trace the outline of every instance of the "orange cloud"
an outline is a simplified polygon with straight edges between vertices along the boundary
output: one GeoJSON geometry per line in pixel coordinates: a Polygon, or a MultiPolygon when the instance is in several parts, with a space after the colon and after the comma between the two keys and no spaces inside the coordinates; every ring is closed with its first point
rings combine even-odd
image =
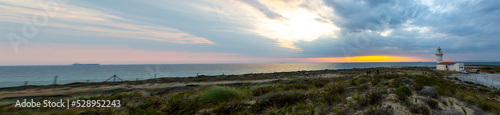
{"type": "Polygon", "coordinates": [[[431,61],[428,59],[426,59],[414,57],[394,56],[354,56],[352,57],[326,57],[314,58],[310,58],[307,60],[314,62],[410,62],[427,61],[431,61]]]}

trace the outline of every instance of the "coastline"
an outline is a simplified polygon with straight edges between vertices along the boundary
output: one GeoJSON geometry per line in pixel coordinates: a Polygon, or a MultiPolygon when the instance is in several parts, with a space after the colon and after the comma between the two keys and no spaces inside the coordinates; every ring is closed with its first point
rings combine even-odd
{"type": "Polygon", "coordinates": [[[175,89],[178,88],[205,85],[237,84],[246,83],[261,83],[284,80],[290,80],[290,78],[321,78],[344,77],[352,77],[361,75],[368,71],[384,70],[401,69],[431,69],[434,67],[404,67],[396,66],[394,67],[359,68],[348,69],[328,70],[295,71],[289,72],[263,73],[258,73],[235,75],[209,75],[211,76],[202,75],[195,77],[172,77],[164,78],[150,79],[134,81],[98,82],[92,82],[88,83],[78,82],[59,85],[34,85],[11,87],[6,87],[0,88],[0,99],[14,99],[28,97],[32,98],[61,96],[66,97],[77,94],[92,93],[106,93],[110,92],[115,93],[138,89],[152,89],[171,88],[175,89]],[[80,89],[78,90],[72,90],[74,89],[80,89]]]}
{"type": "Polygon", "coordinates": [[[260,73],[236,75],[222,75],[179,78],[161,78],[135,81],[95,83],[75,83],[60,85],[10,87],[11,88],[0,88],[0,113],[10,113],[15,111],[36,113],[56,114],[65,113],[79,114],[88,112],[104,114],[107,110],[119,114],[181,114],[204,114],[208,113],[227,114],[245,113],[260,114],[281,112],[288,107],[295,108],[299,107],[314,108],[314,110],[306,109],[297,109],[285,110],[290,113],[301,114],[312,112],[319,114],[374,114],[385,113],[389,111],[393,114],[415,114],[438,113],[447,110],[458,110],[468,113],[477,113],[476,107],[484,113],[491,114],[500,113],[500,90],[446,76],[461,73],[448,71],[436,71],[434,67],[377,67],[375,68],[362,68],[331,70],[297,71],[292,72],[260,73]],[[31,99],[37,101],[49,99],[63,99],[71,100],[86,99],[115,99],[123,101],[123,107],[115,108],[82,108],[60,109],[36,108],[17,108],[13,107],[16,100],[31,99]],[[210,94],[211,90],[227,90],[219,93],[237,92],[238,97],[224,101],[215,103],[204,100],[204,95],[210,94]],[[425,85],[436,88],[439,93],[439,97],[435,98],[428,97],[420,92],[425,85]],[[402,100],[398,92],[401,87],[408,87],[412,93],[406,96],[407,100],[402,100]],[[435,100],[438,105],[431,105],[428,100],[435,100]]]}

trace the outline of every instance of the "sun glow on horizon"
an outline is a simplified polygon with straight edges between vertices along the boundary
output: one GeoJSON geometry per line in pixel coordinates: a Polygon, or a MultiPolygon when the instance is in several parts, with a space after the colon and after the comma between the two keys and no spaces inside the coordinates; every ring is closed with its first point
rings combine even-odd
{"type": "Polygon", "coordinates": [[[431,61],[427,59],[425,59],[412,57],[396,56],[355,56],[351,57],[328,57],[312,58],[309,60],[316,62],[412,62],[427,61],[431,61]]]}

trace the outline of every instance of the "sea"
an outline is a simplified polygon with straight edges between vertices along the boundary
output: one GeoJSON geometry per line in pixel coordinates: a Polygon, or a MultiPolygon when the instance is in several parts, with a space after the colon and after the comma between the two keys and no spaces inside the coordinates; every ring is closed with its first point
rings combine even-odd
{"type": "MultiPolygon", "coordinates": [[[[67,65],[23,66],[0,66],[0,88],[7,87],[13,87],[27,85],[47,85],[54,84],[54,79],[57,79],[55,84],[65,84],[77,82],[102,82],[108,80],[113,80],[111,77],[115,75],[119,78],[115,80],[121,80],[130,81],[150,79],[156,78],[173,77],[193,77],[199,75],[231,75],[255,73],[262,73],[285,72],[292,71],[315,70],[320,70],[331,69],[329,70],[342,69],[364,68],[377,67],[406,66],[432,67],[436,67],[436,62],[384,62],[382,63],[278,63],[256,64],[155,64],[133,65],[67,65]]],[[[466,64],[489,65],[500,65],[500,62],[460,62],[466,64]]]]}

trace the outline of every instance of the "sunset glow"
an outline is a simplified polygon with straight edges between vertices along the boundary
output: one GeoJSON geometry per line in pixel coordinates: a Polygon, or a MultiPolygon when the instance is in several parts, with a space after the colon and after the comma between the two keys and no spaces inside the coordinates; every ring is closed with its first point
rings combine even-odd
{"type": "Polygon", "coordinates": [[[311,58],[312,61],[319,62],[411,62],[428,61],[432,61],[428,59],[415,58],[411,57],[395,56],[354,56],[352,57],[329,57],[315,58],[311,58]]]}

